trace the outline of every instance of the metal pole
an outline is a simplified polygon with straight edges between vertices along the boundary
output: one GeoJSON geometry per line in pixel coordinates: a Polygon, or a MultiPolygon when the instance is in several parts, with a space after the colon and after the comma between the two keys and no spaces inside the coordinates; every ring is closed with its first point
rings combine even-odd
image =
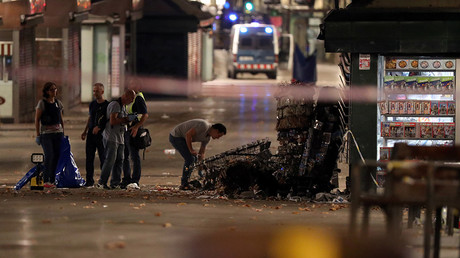
{"type": "Polygon", "coordinates": [[[289,0],[288,10],[287,15],[287,33],[290,33],[290,28],[291,14],[291,10],[292,0],[289,0]]]}

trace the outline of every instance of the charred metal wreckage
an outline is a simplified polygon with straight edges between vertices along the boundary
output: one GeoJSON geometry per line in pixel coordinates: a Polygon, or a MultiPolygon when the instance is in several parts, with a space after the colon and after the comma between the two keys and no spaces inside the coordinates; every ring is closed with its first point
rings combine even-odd
{"type": "Polygon", "coordinates": [[[314,99],[325,99],[320,96],[326,94],[330,95],[331,91],[320,89],[314,86],[296,83],[280,85],[282,95],[277,95],[277,122],[276,129],[278,133],[277,139],[279,143],[277,154],[273,155],[269,150],[271,143],[269,139],[261,139],[239,147],[208,158],[194,164],[190,169],[197,170],[200,179],[191,182],[195,187],[207,190],[218,189],[231,196],[247,191],[253,191],[264,196],[282,196],[293,195],[310,197],[321,192],[328,192],[336,187],[330,182],[333,175],[338,172],[337,162],[344,135],[345,125],[341,122],[338,103],[334,101],[322,102],[314,99]],[[302,98],[294,98],[291,89],[296,89],[308,94],[302,94],[302,98]],[[313,96],[319,92],[318,98],[313,96]]]}

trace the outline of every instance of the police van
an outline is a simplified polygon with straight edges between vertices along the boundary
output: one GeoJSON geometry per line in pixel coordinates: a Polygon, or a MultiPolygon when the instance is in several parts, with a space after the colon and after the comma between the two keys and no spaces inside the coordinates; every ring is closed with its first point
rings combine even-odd
{"type": "Polygon", "coordinates": [[[276,79],[278,66],[278,38],[274,26],[264,24],[252,23],[250,24],[239,24],[233,25],[230,35],[230,46],[227,65],[228,77],[235,79],[238,73],[248,72],[253,74],[260,73],[264,73],[271,79],[276,79]]]}

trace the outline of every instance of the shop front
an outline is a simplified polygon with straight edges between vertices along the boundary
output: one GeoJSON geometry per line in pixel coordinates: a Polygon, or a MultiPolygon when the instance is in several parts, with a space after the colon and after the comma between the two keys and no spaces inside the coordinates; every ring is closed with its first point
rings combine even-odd
{"type": "Polygon", "coordinates": [[[43,23],[37,26],[35,33],[35,39],[36,57],[35,67],[36,71],[35,76],[36,91],[37,101],[41,96],[41,90],[43,85],[48,81],[54,81],[58,87],[58,96],[62,101],[66,110],[67,110],[80,104],[81,88],[80,74],[81,64],[80,65],[81,23],[83,20],[87,19],[91,6],[90,0],[47,0],[46,10],[43,23]]]}
{"type": "Polygon", "coordinates": [[[458,116],[455,110],[458,92],[457,86],[460,82],[458,76],[458,68],[460,60],[460,17],[458,9],[443,7],[429,9],[423,8],[351,8],[332,10],[324,20],[321,36],[325,39],[325,51],[351,54],[350,77],[350,116],[350,128],[356,138],[359,148],[352,148],[351,155],[351,164],[360,160],[358,149],[366,160],[389,159],[392,146],[397,142],[406,142],[411,145],[451,145],[460,143],[458,116]]]}
{"type": "Polygon", "coordinates": [[[36,102],[36,85],[34,80],[35,48],[35,29],[37,25],[44,22],[45,1],[35,1],[24,0],[20,1],[12,1],[0,3],[0,14],[3,22],[0,28],[0,36],[2,75],[0,86],[0,92],[3,104],[0,105],[0,122],[32,122],[34,118],[34,113],[36,102]]]}
{"type": "Polygon", "coordinates": [[[81,63],[82,67],[81,72],[81,102],[90,102],[93,97],[92,88],[95,82],[99,82],[105,85],[105,98],[111,99],[120,95],[125,90],[125,81],[126,37],[126,23],[132,15],[132,7],[134,2],[141,2],[138,0],[105,0],[101,1],[91,1],[93,2],[88,19],[83,22],[81,29],[81,63]]]}

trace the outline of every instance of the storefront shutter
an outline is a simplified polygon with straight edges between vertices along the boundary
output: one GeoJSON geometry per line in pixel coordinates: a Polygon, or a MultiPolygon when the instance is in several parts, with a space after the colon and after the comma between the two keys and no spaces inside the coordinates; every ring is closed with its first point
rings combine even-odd
{"type": "Polygon", "coordinates": [[[20,48],[19,67],[20,71],[17,71],[19,92],[20,99],[19,112],[19,122],[33,122],[34,118],[36,101],[35,95],[39,95],[36,97],[40,98],[42,94],[41,93],[41,87],[39,87],[35,90],[33,78],[34,78],[34,47],[35,31],[33,27],[29,28],[25,28],[20,31],[20,48]]]}

